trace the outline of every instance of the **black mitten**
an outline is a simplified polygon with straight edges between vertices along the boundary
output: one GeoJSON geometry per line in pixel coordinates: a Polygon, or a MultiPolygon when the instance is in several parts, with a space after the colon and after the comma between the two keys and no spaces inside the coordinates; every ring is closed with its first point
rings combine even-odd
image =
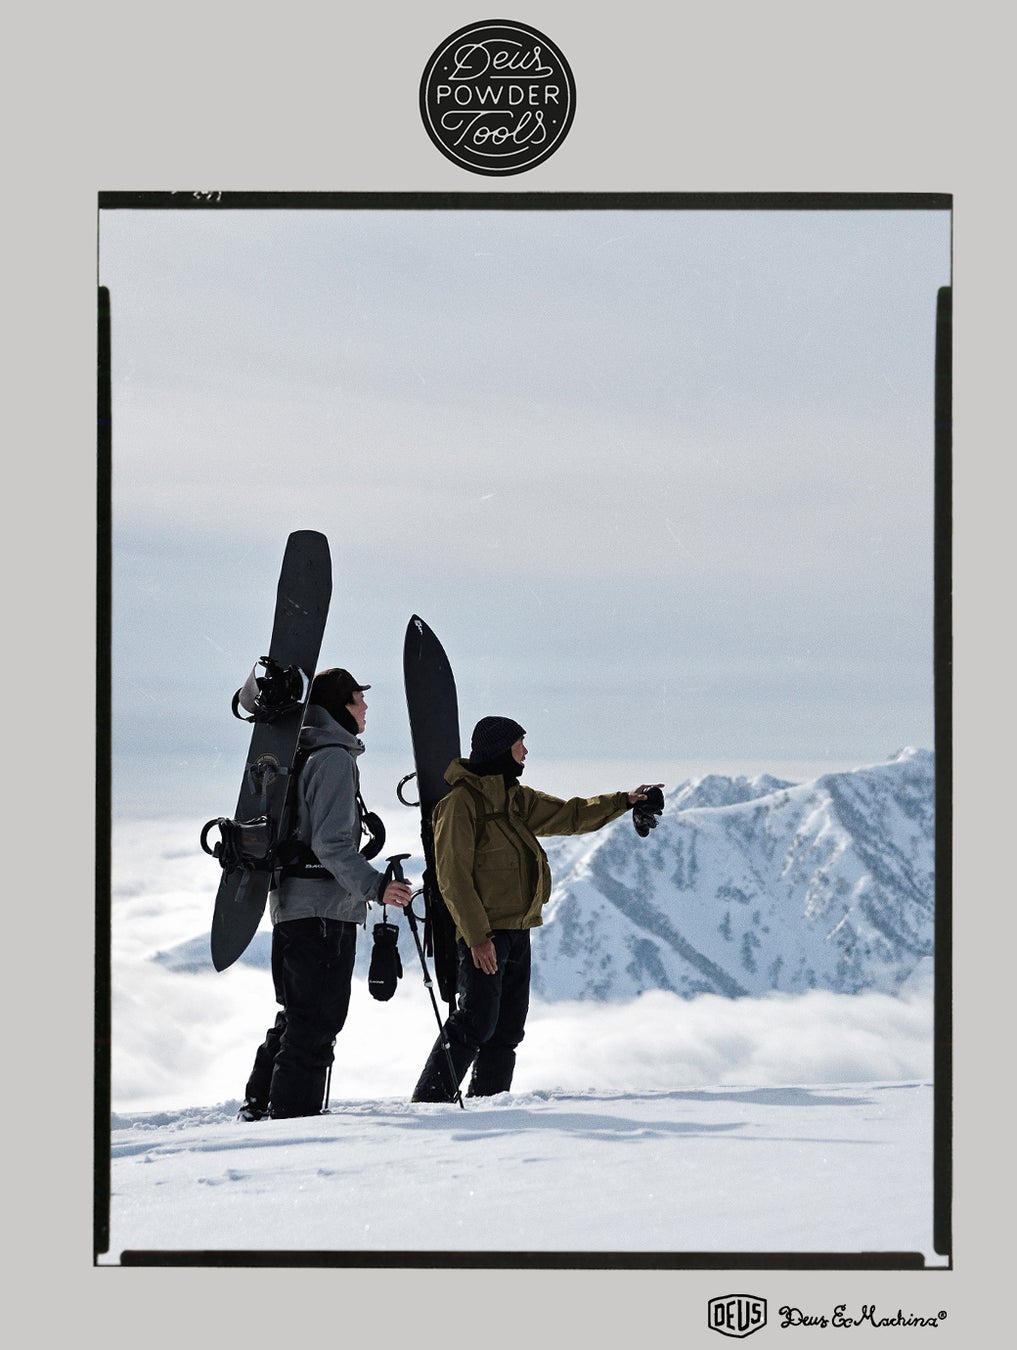
{"type": "Polygon", "coordinates": [[[650,786],[645,791],[645,800],[636,802],[633,806],[633,824],[640,837],[646,837],[657,825],[657,817],[662,814],[664,803],[662,790],[656,786],[650,786]]]}
{"type": "Polygon", "coordinates": [[[392,997],[403,972],[397,945],[398,937],[398,929],[396,925],[384,921],[373,926],[374,942],[369,970],[368,988],[372,996],[380,1001],[387,1001],[392,997]]]}

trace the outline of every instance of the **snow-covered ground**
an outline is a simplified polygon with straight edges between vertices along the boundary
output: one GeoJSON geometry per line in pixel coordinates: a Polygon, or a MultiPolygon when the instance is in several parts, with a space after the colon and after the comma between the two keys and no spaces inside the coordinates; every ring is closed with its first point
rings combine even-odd
{"type": "Polygon", "coordinates": [[[893,1082],[821,1086],[695,1088],[640,1092],[532,1091],[458,1105],[411,1105],[403,1099],[333,1100],[327,1115],[295,1121],[235,1122],[236,1100],[218,1106],[113,1118],[109,1262],[130,1251],[373,1253],[399,1264],[399,1253],[466,1254],[467,1263],[483,1252],[626,1254],[765,1252],[914,1253],[931,1265],[944,1264],[932,1249],[932,1087],[926,1082],[893,1082]]]}

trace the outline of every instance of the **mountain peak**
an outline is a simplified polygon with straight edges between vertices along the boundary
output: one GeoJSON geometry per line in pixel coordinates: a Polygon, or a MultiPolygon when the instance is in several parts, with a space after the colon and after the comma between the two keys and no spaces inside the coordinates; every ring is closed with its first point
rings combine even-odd
{"type": "Polygon", "coordinates": [[[586,849],[548,847],[557,881],[534,944],[534,989],[544,999],[626,999],[657,987],[689,997],[708,992],[730,997],[823,989],[851,993],[870,988],[892,993],[933,953],[935,760],[932,751],[906,747],[885,762],[796,784],[765,774],[751,780],[711,774],[684,784],[668,797],[657,829],[640,841],[626,817],[592,837],[586,849]]]}

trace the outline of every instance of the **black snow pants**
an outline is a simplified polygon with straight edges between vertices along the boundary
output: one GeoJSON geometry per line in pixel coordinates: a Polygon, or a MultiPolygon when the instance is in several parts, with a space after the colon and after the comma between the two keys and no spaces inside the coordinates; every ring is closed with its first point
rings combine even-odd
{"type": "Polygon", "coordinates": [[[529,1003],[531,959],[529,930],[497,930],[492,934],[499,969],[492,976],[475,968],[470,949],[462,939],[458,940],[457,1007],[445,1021],[443,1031],[448,1041],[456,1077],[450,1084],[449,1066],[441,1036],[435,1041],[413,1093],[413,1101],[454,1101],[459,1085],[472,1063],[473,1069],[467,1096],[487,1096],[510,1090],[516,1059],[515,1050],[523,1038],[529,1003]]]}
{"type": "Polygon", "coordinates": [[[328,1070],[334,1059],[334,1043],[345,1022],[349,1007],[357,937],[356,923],[310,917],[280,922],[273,927],[271,961],[276,1000],[283,1007],[258,1050],[246,1091],[247,1102],[275,1119],[318,1114],[322,1111],[328,1070]]]}

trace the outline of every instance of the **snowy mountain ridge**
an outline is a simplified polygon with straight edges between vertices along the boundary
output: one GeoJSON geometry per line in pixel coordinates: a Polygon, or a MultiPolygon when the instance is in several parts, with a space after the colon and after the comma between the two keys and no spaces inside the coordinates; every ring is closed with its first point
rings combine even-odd
{"type": "MultiPolygon", "coordinates": [[[[544,1000],[624,1001],[650,990],[666,990],[688,999],[708,993],[730,998],[771,993],[898,991],[919,968],[926,972],[933,954],[935,756],[928,750],[906,749],[888,761],[795,784],[765,774],[751,780],[714,774],[682,783],[668,795],[657,827],[645,840],[636,835],[628,815],[595,834],[544,840],[555,883],[543,922],[533,937],[533,991],[544,1000]]],[[[182,974],[205,972],[209,966],[207,932],[152,956],[159,965],[182,974]]],[[[270,938],[266,923],[241,959],[244,964],[269,967],[270,938]]],[[[358,945],[357,974],[366,980],[375,910],[358,945]]],[[[403,962],[413,975],[416,954],[404,938],[403,962]]]]}
{"type": "Polygon", "coordinates": [[[752,780],[714,775],[684,783],[668,796],[658,826],[645,840],[636,837],[628,817],[582,841],[551,841],[548,850],[556,883],[533,949],[535,993],[549,1001],[572,999],[621,1000],[651,989],[667,989],[687,998],[703,994],[739,997],[776,991],[795,995],[817,987],[848,994],[870,989],[894,993],[934,952],[934,755],[928,750],[905,749],[886,762],[796,785],[765,775],[752,780]]]}

